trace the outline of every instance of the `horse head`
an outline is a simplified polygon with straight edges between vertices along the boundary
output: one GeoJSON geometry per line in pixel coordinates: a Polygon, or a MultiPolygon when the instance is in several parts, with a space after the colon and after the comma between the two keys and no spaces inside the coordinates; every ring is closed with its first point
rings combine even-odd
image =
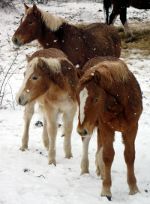
{"type": "Polygon", "coordinates": [[[25,72],[25,76],[21,87],[17,95],[17,102],[21,105],[25,105],[30,102],[36,99],[45,93],[49,88],[52,83],[56,82],[56,78],[58,81],[58,78],[54,76],[56,75],[59,74],[61,67],[59,60],[54,58],[49,58],[48,60],[45,58],[40,58],[36,57],[29,61],[27,67],[27,68],[25,72]]]}
{"type": "Polygon", "coordinates": [[[80,134],[82,138],[86,137],[86,135],[91,135],[95,126],[97,122],[97,118],[99,113],[99,108],[101,100],[102,88],[101,90],[100,84],[101,78],[100,73],[93,68],[94,69],[87,70],[85,74],[84,74],[79,82],[77,93],[77,97],[79,108],[78,125],[77,130],[79,134],[80,134]]]}
{"type": "Polygon", "coordinates": [[[27,59],[28,63],[26,71],[25,71],[23,83],[17,95],[17,101],[20,105],[24,105],[36,99],[40,96],[44,94],[50,87],[55,89],[55,93],[58,89],[70,94],[68,95],[74,100],[76,100],[76,88],[78,79],[77,76],[76,70],[72,63],[67,59],[63,53],[58,50],[54,49],[50,49],[49,52],[50,58],[46,55],[48,51],[48,50],[44,49],[46,50],[41,50],[36,52],[31,56],[27,56],[27,59]],[[58,52],[53,54],[51,52],[53,50],[58,52]],[[60,57],[56,56],[59,55],[60,57]]]}
{"type": "Polygon", "coordinates": [[[35,4],[34,3],[33,7],[29,7],[25,4],[24,3],[25,8],[25,12],[24,17],[22,17],[20,25],[13,35],[12,40],[15,45],[20,46],[26,43],[28,43],[38,38],[39,35],[40,37],[41,31],[41,24],[42,26],[41,14],[39,10],[35,4]]]}

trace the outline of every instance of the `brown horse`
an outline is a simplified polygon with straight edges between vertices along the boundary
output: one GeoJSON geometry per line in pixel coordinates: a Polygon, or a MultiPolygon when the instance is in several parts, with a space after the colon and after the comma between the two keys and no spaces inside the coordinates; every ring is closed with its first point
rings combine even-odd
{"type": "Polygon", "coordinates": [[[17,98],[17,102],[21,105],[26,106],[25,113],[25,128],[22,143],[21,149],[24,150],[28,147],[28,132],[30,121],[34,111],[34,103],[37,102],[39,103],[42,109],[44,117],[44,124],[43,135],[44,143],[48,150],[48,154],[49,164],[53,164],[56,165],[55,155],[57,127],[57,117],[59,113],[63,113],[64,129],[64,145],[65,157],[69,159],[72,155],[71,150],[71,135],[73,123],[73,119],[76,111],[77,102],[76,101],[76,87],[78,79],[76,73],[76,69],[71,62],[70,62],[62,51],[53,48],[45,50],[41,50],[34,53],[29,59],[28,65],[25,73],[25,77],[22,85],[18,93],[17,98]]]}
{"type": "Polygon", "coordinates": [[[115,28],[100,23],[96,23],[85,26],[74,25],[67,22],[66,20],[48,13],[41,10],[34,4],[32,8],[29,8],[25,3],[25,14],[18,29],[16,31],[12,39],[13,43],[19,46],[23,45],[37,39],[43,48],[49,48],[54,47],[63,50],[67,55],[70,61],[75,65],[81,68],[87,60],[92,58],[96,56],[114,56],[119,57],[121,52],[121,40],[119,35],[115,28]]]}
{"type": "Polygon", "coordinates": [[[134,7],[138,9],[150,9],[150,0],[117,0],[105,0],[103,1],[104,5],[104,9],[106,13],[106,23],[110,25],[114,23],[117,16],[120,15],[120,19],[124,27],[126,34],[130,36],[129,40],[132,39],[132,34],[128,26],[127,19],[127,7],[131,7],[130,6],[134,7]],[[109,9],[112,5],[113,7],[113,9],[109,17],[109,9]]]}
{"type": "Polygon", "coordinates": [[[87,69],[79,82],[78,92],[79,115],[79,119],[77,131],[81,135],[83,142],[83,154],[81,164],[82,173],[89,173],[88,147],[92,132],[95,127],[97,127],[97,139],[98,147],[96,157],[97,175],[101,174],[103,181],[101,195],[106,197],[111,201],[111,167],[115,153],[114,151],[113,144],[115,131],[120,131],[122,134],[123,140],[125,147],[124,155],[127,168],[127,179],[130,191],[130,194],[134,194],[139,191],[136,183],[136,178],[134,172],[135,148],[134,144],[138,128],[138,121],[142,111],[142,97],[140,88],[138,82],[122,60],[110,57],[112,58],[96,58],[91,60],[84,68],[87,69]]]}

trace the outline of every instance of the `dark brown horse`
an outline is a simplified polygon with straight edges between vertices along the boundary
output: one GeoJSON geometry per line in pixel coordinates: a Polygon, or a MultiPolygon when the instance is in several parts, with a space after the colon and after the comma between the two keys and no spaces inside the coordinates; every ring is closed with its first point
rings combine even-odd
{"type": "Polygon", "coordinates": [[[113,146],[115,131],[120,131],[122,134],[123,140],[125,147],[124,155],[127,168],[127,180],[130,190],[129,194],[134,194],[138,192],[138,188],[136,182],[136,178],[134,172],[135,148],[135,140],[138,128],[138,121],[142,111],[142,97],[140,88],[136,79],[132,73],[129,70],[124,62],[116,58],[102,58],[98,57],[89,61],[83,68],[85,72],[79,82],[79,86],[77,92],[79,108],[79,120],[77,129],[82,138],[83,144],[83,154],[81,164],[81,169],[82,173],[88,173],[89,171],[88,148],[90,139],[94,128],[97,127],[97,139],[98,147],[96,155],[96,163],[98,175],[101,174],[103,181],[101,195],[106,197],[111,201],[111,167],[115,153],[113,146]]]}
{"type": "Polygon", "coordinates": [[[138,9],[150,9],[150,0],[105,0],[103,1],[104,5],[104,9],[106,13],[106,23],[109,25],[113,24],[117,16],[120,15],[120,19],[124,27],[126,33],[132,40],[132,34],[130,30],[129,29],[127,21],[127,8],[131,6],[138,9]],[[113,9],[109,17],[109,9],[112,5],[113,7],[113,9]]]}
{"type": "Polygon", "coordinates": [[[85,26],[74,25],[69,23],[65,20],[57,16],[48,13],[41,10],[35,5],[31,8],[25,5],[25,14],[18,29],[16,31],[12,39],[14,43],[19,46],[23,45],[37,39],[43,48],[52,48],[50,47],[58,48],[65,52],[72,63],[78,67],[82,67],[87,60],[92,58],[96,56],[112,56],[119,57],[121,52],[121,41],[117,31],[112,27],[110,27],[104,24],[99,23],[95,23],[85,26]]]}

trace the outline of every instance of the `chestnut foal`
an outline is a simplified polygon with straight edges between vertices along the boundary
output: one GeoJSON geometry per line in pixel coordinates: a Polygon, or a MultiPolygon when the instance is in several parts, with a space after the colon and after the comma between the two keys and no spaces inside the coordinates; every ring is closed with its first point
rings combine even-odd
{"type": "Polygon", "coordinates": [[[53,48],[45,50],[41,50],[34,53],[29,59],[28,65],[25,73],[25,77],[22,85],[17,95],[17,100],[20,105],[26,106],[25,115],[26,120],[25,123],[25,129],[21,149],[24,150],[28,147],[28,130],[31,117],[33,113],[34,103],[37,102],[39,103],[42,109],[44,117],[44,126],[43,133],[44,143],[48,150],[48,156],[49,164],[53,164],[56,165],[55,157],[56,153],[55,147],[57,130],[57,117],[59,113],[63,113],[64,129],[64,145],[65,157],[68,158],[72,157],[71,148],[71,135],[73,123],[73,119],[76,111],[76,107],[77,105],[75,92],[76,94],[77,77],[75,68],[62,51],[53,48]]]}
{"type": "Polygon", "coordinates": [[[94,127],[97,127],[97,139],[98,147],[96,157],[97,175],[101,174],[103,181],[101,195],[107,197],[110,201],[112,195],[110,190],[111,186],[111,167],[114,157],[115,152],[114,151],[113,144],[115,131],[119,131],[122,133],[123,141],[125,146],[124,155],[127,168],[127,180],[130,190],[129,194],[134,194],[139,191],[136,182],[136,178],[134,172],[135,148],[135,140],[138,128],[138,121],[142,111],[142,97],[139,85],[135,77],[129,70],[124,62],[119,59],[110,57],[108,58],[103,58],[99,57],[89,61],[83,68],[86,70],[79,82],[77,91],[79,108],[79,119],[77,131],[81,135],[83,142],[83,155],[81,163],[81,169],[82,173],[89,173],[88,147],[94,127]]]}
{"type": "MultiPolygon", "coordinates": [[[[29,133],[29,128],[32,117],[34,113],[34,109],[36,101],[32,101],[31,103],[26,104],[24,112],[24,128],[22,138],[22,144],[20,148],[21,151],[26,151],[24,150],[28,149],[29,133]]],[[[26,57],[28,62],[29,62],[35,57],[55,58],[62,57],[67,58],[67,56],[60,50],[53,48],[49,48],[51,49],[44,49],[36,52],[32,54],[32,56],[27,55],[26,57]]],[[[43,143],[46,148],[47,150],[48,148],[48,142],[47,137],[48,139],[46,127],[46,122],[44,119],[43,130],[42,137],[43,139],[43,143]]]]}

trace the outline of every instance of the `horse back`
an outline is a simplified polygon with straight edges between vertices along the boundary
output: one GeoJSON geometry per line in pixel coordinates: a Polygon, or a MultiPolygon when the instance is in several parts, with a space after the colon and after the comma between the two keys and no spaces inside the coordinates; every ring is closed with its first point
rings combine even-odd
{"type": "Polygon", "coordinates": [[[45,49],[39,50],[35,52],[29,57],[28,61],[30,61],[34,58],[37,57],[52,58],[67,58],[66,54],[62,51],[58,49],[54,48],[48,48],[50,49],[45,49]]]}
{"type": "Polygon", "coordinates": [[[83,68],[83,70],[86,74],[86,69],[89,74],[91,69],[91,72],[93,68],[97,70],[103,70],[104,68],[107,73],[103,78],[102,74],[100,84],[101,88],[105,91],[106,95],[106,100],[104,104],[106,104],[106,109],[111,109],[112,112],[116,111],[116,107],[117,107],[117,111],[121,111],[123,115],[127,120],[138,119],[142,111],[142,95],[140,87],[135,77],[132,73],[127,67],[125,63],[121,60],[117,58],[111,57],[97,57],[88,61],[83,68]],[[110,76],[112,76],[112,80],[109,79],[109,75],[108,73],[111,73],[110,76]],[[117,106],[115,105],[116,102],[117,106]]]}
{"type": "Polygon", "coordinates": [[[83,35],[83,39],[86,45],[86,51],[87,59],[90,59],[96,56],[109,56],[120,57],[121,51],[121,40],[119,35],[116,29],[111,26],[107,26],[106,24],[99,23],[95,23],[83,28],[82,31],[83,35]]]}

